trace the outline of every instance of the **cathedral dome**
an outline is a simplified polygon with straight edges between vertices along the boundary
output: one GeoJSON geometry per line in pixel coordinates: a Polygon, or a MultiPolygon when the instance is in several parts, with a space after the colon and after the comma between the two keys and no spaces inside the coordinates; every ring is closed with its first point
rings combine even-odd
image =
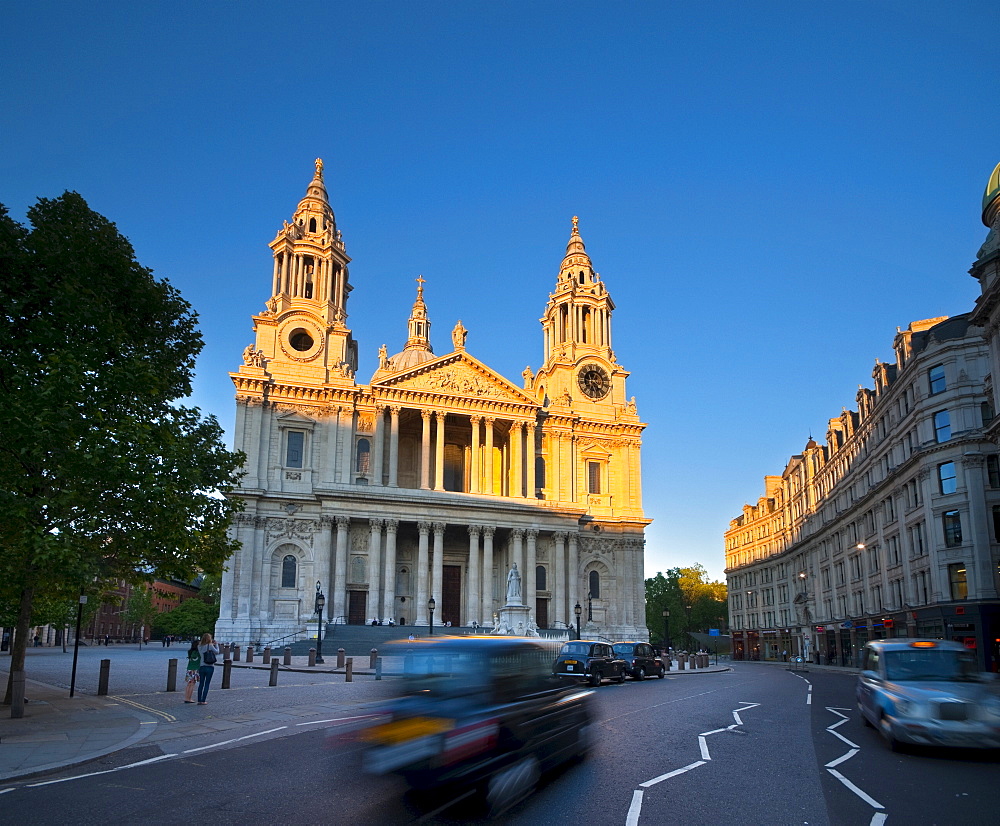
{"type": "Polygon", "coordinates": [[[991,227],[1000,209],[1000,164],[998,164],[993,171],[989,179],[983,196],[982,213],[982,218],[983,222],[987,227],[991,227]]]}

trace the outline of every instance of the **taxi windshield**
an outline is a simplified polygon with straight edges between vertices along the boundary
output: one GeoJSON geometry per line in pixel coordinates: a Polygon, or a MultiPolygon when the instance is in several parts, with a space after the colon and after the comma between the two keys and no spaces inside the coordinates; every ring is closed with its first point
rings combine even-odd
{"type": "Polygon", "coordinates": [[[561,652],[563,655],[569,654],[586,657],[590,652],[590,644],[583,642],[570,642],[563,645],[561,652]]]}
{"type": "Polygon", "coordinates": [[[975,662],[972,655],[961,651],[938,649],[913,649],[909,649],[884,652],[887,679],[894,681],[973,681],[977,679],[975,662]]]}
{"type": "Polygon", "coordinates": [[[618,654],[624,654],[629,655],[633,653],[635,648],[634,644],[629,643],[629,644],[622,643],[616,644],[613,647],[614,652],[618,654]]]}

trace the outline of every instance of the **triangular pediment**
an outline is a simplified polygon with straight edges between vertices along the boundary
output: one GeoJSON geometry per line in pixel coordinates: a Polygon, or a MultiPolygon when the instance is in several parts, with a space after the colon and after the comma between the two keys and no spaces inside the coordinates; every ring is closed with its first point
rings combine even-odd
{"type": "Polygon", "coordinates": [[[387,388],[425,393],[429,392],[441,395],[535,405],[537,401],[502,376],[464,352],[450,354],[434,361],[425,362],[408,370],[386,377],[372,384],[372,388],[387,388]]]}

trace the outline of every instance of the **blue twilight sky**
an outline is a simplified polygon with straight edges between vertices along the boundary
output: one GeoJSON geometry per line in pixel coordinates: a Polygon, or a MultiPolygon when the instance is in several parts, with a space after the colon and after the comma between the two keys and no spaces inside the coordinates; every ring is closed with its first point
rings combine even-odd
{"type": "Polygon", "coordinates": [[[889,360],[896,325],[970,310],[979,289],[966,272],[987,232],[980,222],[980,198],[1000,152],[995,55],[1000,6],[995,2],[628,2],[141,2],[58,2],[4,3],[0,55],[0,198],[20,220],[33,199],[75,189],[131,239],[140,261],[174,283],[199,312],[205,340],[192,401],[233,431],[233,389],[227,376],[252,338],[250,318],[270,295],[271,259],[267,244],[303,195],[317,157],[324,157],[331,201],[353,265],[349,324],[360,344],[359,381],[369,380],[383,341],[391,353],[402,349],[417,274],[423,274],[437,352],[450,351],[449,330],[461,317],[471,353],[514,381],[541,358],[540,318],[563,256],[572,215],[616,303],[612,343],[647,427],[643,449],[644,507],[648,516],[647,573],[699,561],[721,579],[724,530],[812,434],[822,440],[828,419],[853,405],[858,384],[870,385],[874,359],[889,360]]]}

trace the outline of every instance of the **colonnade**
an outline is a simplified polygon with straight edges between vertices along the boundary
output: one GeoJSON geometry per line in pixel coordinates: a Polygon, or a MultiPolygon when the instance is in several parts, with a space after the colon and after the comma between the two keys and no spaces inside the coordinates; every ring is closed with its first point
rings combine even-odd
{"type": "MultiPolygon", "coordinates": [[[[495,478],[496,418],[485,415],[471,414],[469,418],[471,426],[470,459],[468,492],[509,496],[519,498],[534,498],[536,489],[535,468],[535,422],[512,420],[507,444],[509,456],[506,484],[501,480],[498,491],[495,478]]],[[[375,427],[371,460],[371,484],[381,486],[387,469],[387,487],[399,487],[399,423],[402,407],[394,405],[376,405],[375,427]],[[388,458],[385,454],[386,412],[388,412],[388,458]]],[[[444,456],[447,416],[444,411],[420,410],[421,419],[420,464],[419,489],[445,491],[444,456]]]]}
{"type": "Polygon", "coordinates": [[[319,253],[311,255],[286,252],[274,257],[272,295],[286,294],[292,297],[307,297],[321,301],[333,301],[338,306],[343,306],[343,302],[338,299],[343,293],[345,270],[336,261],[320,257],[319,253]],[[313,291],[311,296],[306,295],[306,285],[312,283],[313,291]],[[306,263],[307,257],[311,259],[312,265],[306,263]]]}

